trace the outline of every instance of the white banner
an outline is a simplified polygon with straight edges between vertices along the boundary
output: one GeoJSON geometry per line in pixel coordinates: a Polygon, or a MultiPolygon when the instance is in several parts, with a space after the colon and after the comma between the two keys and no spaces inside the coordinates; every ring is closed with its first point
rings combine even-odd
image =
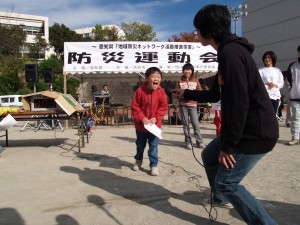
{"type": "Polygon", "coordinates": [[[145,72],[146,69],[153,66],[157,67],[164,72],[173,71],[182,71],[182,67],[185,63],[189,63],[193,64],[195,71],[217,71],[217,58],[216,51],[210,46],[203,46],[199,43],[185,42],[64,42],[64,71],[68,73],[80,73],[103,72],[145,72]]]}

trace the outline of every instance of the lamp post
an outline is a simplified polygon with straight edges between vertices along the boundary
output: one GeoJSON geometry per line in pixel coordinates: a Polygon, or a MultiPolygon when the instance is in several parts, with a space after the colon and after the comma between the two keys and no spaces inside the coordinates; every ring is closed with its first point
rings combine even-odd
{"type": "Polygon", "coordinates": [[[237,27],[237,23],[238,19],[243,17],[246,16],[247,16],[248,12],[245,12],[246,8],[247,10],[247,5],[240,4],[237,8],[232,6],[227,6],[228,9],[235,24],[235,33],[236,35],[237,27]]]}

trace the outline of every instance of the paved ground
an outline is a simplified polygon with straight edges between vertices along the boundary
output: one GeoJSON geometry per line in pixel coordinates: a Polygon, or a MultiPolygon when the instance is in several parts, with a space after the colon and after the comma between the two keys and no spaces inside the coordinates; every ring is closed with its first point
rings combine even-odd
{"type": "MultiPolygon", "coordinates": [[[[75,145],[77,138],[75,129],[49,131],[44,129],[34,132],[33,128],[20,132],[24,123],[19,122],[17,126],[9,130],[9,145],[0,156],[0,225],[84,225],[129,224],[139,225],[176,224],[181,225],[186,224],[219,225],[224,224],[237,225],[244,224],[234,209],[222,209],[212,210],[212,217],[217,217],[213,224],[209,219],[209,207],[202,206],[201,202],[209,193],[208,184],[204,170],[194,159],[193,152],[184,149],[182,127],[165,125],[163,129],[163,139],[159,147],[160,164],[159,162],[160,177],[149,176],[148,158],[146,158],[144,168],[138,172],[131,171],[135,149],[135,131],[132,125],[127,125],[123,127],[101,126],[94,130],[90,141],[80,154],[75,145]]],[[[265,157],[246,178],[243,183],[262,203],[268,211],[280,225],[300,225],[300,177],[299,173],[300,153],[300,146],[287,146],[286,142],[290,140],[289,128],[284,127],[284,123],[280,121],[280,138],[274,150],[265,157]]],[[[207,143],[215,136],[214,124],[201,123],[201,131],[207,143]]],[[[196,157],[200,159],[200,149],[194,149],[196,157]]],[[[5,145],[3,136],[0,140],[0,145],[5,145]]]]}

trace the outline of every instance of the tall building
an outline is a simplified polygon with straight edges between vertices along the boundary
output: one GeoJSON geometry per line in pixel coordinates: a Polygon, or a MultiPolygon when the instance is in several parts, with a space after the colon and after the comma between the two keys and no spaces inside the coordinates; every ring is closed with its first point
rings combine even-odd
{"type": "MultiPolygon", "coordinates": [[[[1,12],[0,13],[0,24],[12,26],[18,26],[22,27],[22,28],[25,32],[26,30],[27,38],[25,42],[25,45],[21,47],[21,51],[23,55],[29,52],[29,47],[30,45],[35,43],[35,40],[34,40],[37,35],[42,35],[42,36],[48,44],[49,42],[49,30],[48,17],[30,15],[13,13],[1,12]]],[[[40,59],[44,59],[49,57],[51,53],[50,51],[46,52],[41,52],[40,57],[40,59]]]]}
{"type": "Polygon", "coordinates": [[[247,16],[242,19],[243,34],[249,41],[255,45],[255,49],[253,56],[259,68],[263,66],[262,56],[265,51],[271,50],[275,52],[277,56],[277,60],[276,67],[280,68],[284,72],[290,63],[296,60],[297,56],[297,48],[300,44],[300,0],[266,0],[262,1],[254,0],[249,0],[244,2],[247,6],[246,12],[248,12],[247,16]]]}

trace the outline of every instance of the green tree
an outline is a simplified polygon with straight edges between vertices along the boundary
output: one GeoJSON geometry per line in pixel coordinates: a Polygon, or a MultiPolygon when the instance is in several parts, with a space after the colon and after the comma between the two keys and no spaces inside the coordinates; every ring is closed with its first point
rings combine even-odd
{"type": "Polygon", "coordinates": [[[94,35],[93,40],[96,41],[118,41],[119,39],[118,35],[118,31],[117,27],[113,26],[111,28],[106,26],[99,25],[97,24],[93,30],[92,28],[92,32],[94,35]]]}
{"type": "MultiPolygon", "coordinates": [[[[44,73],[45,69],[50,68],[52,68],[54,72],[54,76],[55,80],[54,85],[57,92],[64,93],[64,85],[63,64],[63,60],[56,57],[57,56],[53,56],[41,62],[38,64],[39,82],[35,83],[36,84],[30,83],[27,84],[32,93],[35,84],[36,90],[38,92],[48,90],[49,86],[49,83],[45,83],[44,78],[44,73]]],[[[76,89],[79,85],[81,83],[77,80],[73,78],[69,78],[67,81],[67,93],[73,95],[75,95],[76,89]]]]}
{"type": "Polygon", "coordinates": [[[24,69],[23,64],[24,66],[24,60],[22,57],[22,52],[26,38],[26,34],[20,26],[0,24],[0,80],[0,92],[2,95],[9,94],[19,94],[21,89],[25,88],[25,84],[22,80],[22,72],[24,69]]]}
{"type": "Polygon", "coordinates": [[[0,84],[1,82],[0,89],[0,95],[15,94],[17,94],[18,93],[14,90],[18,89],[16,88],[18,85],[18,79],[11,78],[7,77],[0,77],[0,84]]]}
{"type": "Polygon", "coordinates": [[[112,26],[108,35],[108,39],[111,41],[117,41],[122,40],[123,37],[121,36],[120,38],[119,33],[120,28],[115,27],[117,26],[112,26]]]}
{"type": "Polygon", "coordinates": [[[63,72],[63,67],[64,65],[63,60],[58,58],[54,56],[52,56],[47,59],[43,60],[39,65],[39,70],[42,75],[43,73],[43,71],[47,68],[53,68],[55,72],[55,74],[62,74],[63,72]]]}
{"type": "Polygon", "coordinates": [[[153,31],[153,27],[152,26],[148,24],[144,24],[137,22],[132,22],[128,24],[127,24],[123,22],[121,23],[121,27],[125,34],[125,39],[128,41],[153,41],[156,36],[156,32],[153,31]]]}
{"type": "Polygon", "coordinates": [[[93,40],[96,41],[104,41],[106,38],[108,34],[109,29],[106,27],[102,27],[102,25],[98,25],[98,23],[95,27],[95,28],[92,29],[92,33],[94,34],[93,40]]]}
{"type": "Polygon", "coordinates": [[[39,63],[39,67],[40,81],[37,86],[37,90],[40,91],[48,90],[49,86],[49,83],[45,83],[44,78],[44,74],[45,70],[50,68],[53,69],[54,77],[54,85],[56,89],[56,91],[63,93],[63,89],[61,90],[56,87],[61,86],[58,78],[60,76],[62,76],[63,72],[63,60],[60,59],[54,56],[51,57],[39,63]]]}
{"type": "Polygon", "coordinates": [[[20,26],[0,24],[0,55],[14,55],[15,57],[19,57],[20,55],[20,50],[24,44],[25,41],[27,36],[26,34],[20,26]]]}
{"type": "MultiPolygon", "coordinates": [[[[67,79],[67,94],[71,94],[73,97],[76,93],[76,90],[80,84],[80,81],[77,80],[71,77],[67,79]]],[[[64,88],[63,84],[64,80],[64,76],[61,74],[57,77],[57,81],[55,82],[56,88],[56,90],[62,93],[64,92],[64,88]]]]}
{"type": "MultiPolygon", "coordinates": [[[[41,91],[48,90],[49,84],[45,83],[43,75],[46,68],[53,68],[55,72],[55,82],[56,90],[63,93],[63,61],[55,56],[43,61],[38,61],[39,75],[39,82],[34,84],[25,82],[25,64],[32,64],[36,63],[36,58],[42,58],[38,55],[48,49],[48,45],[41,36],[37,36],[35,40],[35,44],[28,46],[30,53],[28,54],[23,54],[25,47],[26,34],[21,26],[7,25],[0,24],[0,95],[15,94],[27,94],[33,91],[35,85],[37,91],[41,91]],[[27,55],[32,58],[28,60],[27,55]]],[[[61,56],[63,52],[63,45],[64,41],[78,41],[82,40],[81,36],[72,31],[64,25],[54,24],[51,30],[52,39],[52,43],[56,50],[57,54],[61,56]]],[[[74,94],[80,82],[72,78],[69,78],[67,86],[67,93],[74,94]]]]}
{"type": "Polygon", "coordinates": [[[26,84],[24,81],[24,62],[25,62],[23,58],[17,58],[13,55],[9,55],[3,56],[3,54],[0,58],[1,62],[0,63],[0,93],[1,95],[12,94],[19,94],[28,93],[28,89],[27,91],[26,84]]]}
{"type": "Polygon", "coordinates": [[[49,28],[49,39],[50,45],[54,47],[54,50],[57,55],[57,56],[62,57],[64,50],[64,42],[70,42],[74,41],[74,42],[83,40],[82,39],[82,37],[74,31],[67,27],[63,24],[54,23],[54,25],[50,27],[49,28]]]}
{"type": "Polygon", "coordinates": [[[91,41],[89,42],[94,41],[92,38],[93,37],[83,37],[82,40],[84,42],[88,42],[91,41]]]}
{"type": "Polygon", "coordinates": [[[32,59],[37,59],[44,58],[45,56],[45,52],[49,50],[48,44],[44,38],[43,39],[42,35],[38,35],[34,38],[35,42],[35,43],[30,45],[29,48],[29,57],[32,59]]]}

